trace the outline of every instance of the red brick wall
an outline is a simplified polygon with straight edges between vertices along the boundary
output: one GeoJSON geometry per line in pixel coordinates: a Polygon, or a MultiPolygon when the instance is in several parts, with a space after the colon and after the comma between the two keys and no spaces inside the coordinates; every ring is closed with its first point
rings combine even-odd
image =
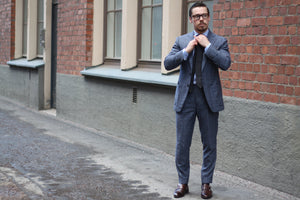
{"type": "Polygon", "coordinates": [[[232,59],[232,65],[229,71],[221,73],[224,95],[275,103],[279,103],[296,105],[300,105],[300,69],[299,62],[300,46],[299,48],[300,38],[299,34],[300,14],[300,0],[256,0],[248,1],[236,0],[232,1],[220,0],[214,6],[214,32],[227,38],[229,42],[229,46],[232,59]]]}
{"type": "Polygon", "coordinates": [[[14,55],[15,27],[15,0],[1,0],[0,3],[0,64],[6,64],[6,62],[12,59],[13,59],[14,55]]]}
{"type": "Polygon", "coordinates": [[[91,66],[92,54],[92,36],[93,14],[93,0],[58,0],[58,24],[57,30],[58,34],[57,43],[57,72],[67,74],[79,75],[81,70],[82,70],[86,67],[91,66]]]}

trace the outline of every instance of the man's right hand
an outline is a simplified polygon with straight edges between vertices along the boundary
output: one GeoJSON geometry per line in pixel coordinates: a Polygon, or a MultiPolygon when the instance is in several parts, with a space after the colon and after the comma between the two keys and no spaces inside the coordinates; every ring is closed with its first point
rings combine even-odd
{"type": "Polygon", "coordinates": [[[186,52],[189,53],[191,53],[197,44],[198,43],[196,39],[194,39],[190,41],[186,48],[186,52]]]}

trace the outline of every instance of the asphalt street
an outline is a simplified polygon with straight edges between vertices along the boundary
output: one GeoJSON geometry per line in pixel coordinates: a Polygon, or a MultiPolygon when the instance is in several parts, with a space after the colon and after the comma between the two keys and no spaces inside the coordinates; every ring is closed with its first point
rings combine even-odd
{"type": "MultiPolygon", "coordinates": [[[[53,199],[58,200],[75,199],[128,200],[155,200],[172,199],[172,194],[177,184],[177,175],[174,163],[174,157],[158,150],[134,143],[125,139],[111,136],[107,133],[57,118],[54,111],[36,111],[0,96],[0,200],[9,199],[35,199],[53,199]]],[[[222,200],[279,200],[300,199],[276,190],[262,186],[222,172],[216,171],[212,188],[215,196],[211,199],[222,200]]],[[[190,193],[185,196],[183,200],[201,199],[200,194],[201,183],[199,182],[201,165],[191,164],[190,193]]]]}

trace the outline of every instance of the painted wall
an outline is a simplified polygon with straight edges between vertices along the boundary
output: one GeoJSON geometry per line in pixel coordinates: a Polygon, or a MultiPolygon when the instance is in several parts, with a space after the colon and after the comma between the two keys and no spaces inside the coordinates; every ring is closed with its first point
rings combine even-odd
{"type": "MultiPolygon", "coordinates": [[[[267,103],[251,100],[247,100],[231,97],[225,97],[225,111],[221,112],[219,124],[217,169],[291,194],[299,196],[300,171],[299,167],[300,161],[300,133],[300,108],[296,106],[267,103]]],[[[88,78],[68,75],[59,75],[57,86],[57,117],[69,120],[92,127],[113,135],[131,140],[163,151],[174,155],[176,134],[175,125],[175,113],[173,109],[173,101],[175,88],[146,85],[130,82],[117,82],[112,80],[87,77],[88,78]],[[137,88],[137,103],[132,103],[133,93],[133,88],[137,88]]],[[[191,160],[198,163],[202,163],[202,155],[200,134],[196,123],[191,152],[191,160]]]]}

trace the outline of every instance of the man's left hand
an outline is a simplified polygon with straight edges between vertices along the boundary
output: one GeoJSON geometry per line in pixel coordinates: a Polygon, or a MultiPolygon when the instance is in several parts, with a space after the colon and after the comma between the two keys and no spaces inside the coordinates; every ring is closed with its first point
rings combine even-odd
{"type": "Polygon", "coordinates": [[[208,39],[205,35],[201,34],[197,36],[194,36],[194,37],[199,44],[205,48],[206,47],[210,44],[210,43],[208,39]]]}

